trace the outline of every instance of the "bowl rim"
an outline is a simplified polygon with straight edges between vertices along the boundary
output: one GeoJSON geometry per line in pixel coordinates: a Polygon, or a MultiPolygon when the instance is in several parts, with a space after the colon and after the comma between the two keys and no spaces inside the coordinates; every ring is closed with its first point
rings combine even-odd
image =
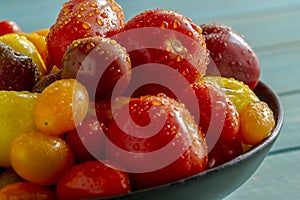
{"type": "MultiPolygon", "coordinates": [[[[124,194],[107,197],[101,198],[96,198],[99,200],[104,200],[109,199],[114,200],[121,199],[125,199],[136,196],[143,193],[149,193],[152,191],[158,191],[176,186],[182,184],[197,180],[204,176],[224,170],[231,167],[236,164],[248,159],[264,149],[275,142],[279,135],[284,121],[284,111],[282,103],[280,101],[279,97],[270,86],[261,81],[259,81],[254,91],[255,93],[259,91],[259,93],[271,97],[270,99],[273,105],[272,112],[276,113],[275,118],[276,123],[272,133],[259,144],[252,147],[246,152],[239,156],[225,163],[210,169],[205,170],[199,173],[189,177],[185,178],[169,183],[164,184],[149,188],[134,191],[124,194]]],[[[268,104],[270,107],[269,103],[268,104]]]]}

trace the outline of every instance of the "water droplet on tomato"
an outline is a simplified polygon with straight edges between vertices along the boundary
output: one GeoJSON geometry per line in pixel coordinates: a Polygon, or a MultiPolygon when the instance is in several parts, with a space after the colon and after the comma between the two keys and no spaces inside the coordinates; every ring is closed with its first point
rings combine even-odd
{"type": "Polygon", "coordinates": [[[98,19],[96,20],[99,25],[102,26],[103,26],[103,22],[100,18],[96,18],[98,19]]]}
{"type": "Polygon", "coordinates": [[[85,22],[83,23],[82,24],[82,28],[87,30],[88,29],[92,28],[91,27],[91,25],[89,23],[85,22]]]}

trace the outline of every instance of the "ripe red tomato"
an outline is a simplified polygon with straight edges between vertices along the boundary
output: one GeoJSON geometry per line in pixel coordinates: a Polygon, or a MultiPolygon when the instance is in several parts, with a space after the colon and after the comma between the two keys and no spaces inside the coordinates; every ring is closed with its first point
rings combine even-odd
{"type": "Polygon", "coordinates": [[[71,148],[74,154],[76,162],[79,163],[86,161],[97,159],[103,159],[104,153],[104,134],[107,130],[103,123],[101,123],[98,121],[94,119],[86,119],[77,127],[73,130],[68,132],[66,137],[66,141],[69,145],[71,148]],[[97,153],[97,155],[91,155],[90,150],[94,151],[92,153],[98,152],[97,153]]]}
{"type": "Polygon", "coordinates": [[[85,0],[79,1],[69,0],[68,2],[64,3],[58,17],[56,22],[50,29],[50,31],[46,38],[47,42],[48,57],[47,58],[47,65],[51,67],[55,65],[61,69],[63,55],[66,50],[68,45],[74,40],[98,35],[103,36],[107,36],[111,32],[115,31],[124,25],[124,15],[122,9],[115,1],[111,0],[110,1],[106,0],[85,0]]]}
{"type": "Polygon", "coordinates": [[[5,20],[4,21],[0,21],[0,36],[10,33],[17,33],[21,32],[21,29],[17,23],[13,21],[5,20]]]}
{"type": "Polygon", "coordinates": [[[200,82],[198,83],[191,84],[191,86],[197,96],[199,108],[197,110],[194,105],[187,102],[192,98],[185,97],[187,100],[186,106],[194,116],[199,116],[199,125],[202,131],[206,134],[206,140],[210,151],[217,142],[231,143],[235,139],[240,126],[239,119],[239,115],[234,105],[224,92],[212,85],[206,82],[200,82]],[[198,111],[200,113],[194,113],[198,111]]]}
{"type": "MultiPolygon", "coordinates": [[[[128,21],[118,34],[114,35],[112,38],[119,42],[122,46],[126,48],[130,56],[132,63],[132,68],[138,68],[143,67],[142,74],[133,75],[134,79],[131,83],[131,87],[137,88],[137,84],[143,81],[147,76],[152,78],[151,83],[147,84],[137,90],[134,95],[136,97],[151,94],[155,95],[161,92],[173,97],[173,89],[170,91],[168,86],[180,87],[181,83],[177,77],[183,77],[187,82],[191,83],[199,79],[205,74],[208,61],[207,51],[202,33],[201,28],[193,23],[192,21],[181,14],[170,10],[160,9],[143,11],[128,21]],[[159,67],[160,72],[154,71],[155,67],[159,67]]],[[[136,73],[134,69],[132,73],[136,73]]]]}
{"type": "Polygon", "coordinates": [[[105,151],[106,158],[115,162],[130,172],[130,180],[134,189],[141,189],[171,182],[199,173],[205,169],[207,160],[206,149],[204,138],[196,123],[184,105],[172,99],[165,96],[149,96],[151,95],[133,99],[114,114],[114,118],[109,127],[107,134],[106,148],[105,151]]]}
{"type": "Polygon", "coordinates": [[[223,143],[221,142],[216,144],[208,154],[208,160],[207,169],[213,168],[225,163],[237,157],[243,153],[243,148],[241,142],[237,139],[236,139],[229,143],[223,143]]]}
{"type": "Polygon", "coordinates": [[[99,161],[89,161],[76,165],[63,176],[58,183],[56,188],[56,192],[59,199],[68,200],[74,200],[105,197],[127,193],[131,191],[131,187],[127,173],[117,170],[108,165],[104,164],[99,161]]]}

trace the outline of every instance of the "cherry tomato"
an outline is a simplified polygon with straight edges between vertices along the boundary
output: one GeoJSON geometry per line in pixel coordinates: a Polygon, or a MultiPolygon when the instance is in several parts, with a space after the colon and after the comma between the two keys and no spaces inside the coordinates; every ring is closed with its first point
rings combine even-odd
{"type": "Polygon", "coordinates": [[[238,112],[246,105],[251,102],[259,101],[259,99],[256,95],[249,87],[249,86],[242,82],[233,78],[220,77],[216,76],[207,76],[203,78],[204,81],[209,83],[222,90],[222,91],[226,93],[226,94],[234,104],[238,112]]]}
{"type": "Polygon", "coordinates": [[[26,180],[40,185],[51,185],[56,184],[61,176],[68,170],[73,166],[74,161],[74,157],[72,151],[65,141],[55,136],[53,136],[40,132],[32,132],[30,133],[22,134],[17,137],[11,145],[10,154],[10,160],[13,168],[17,173],[19,175],[26,180]]]}
{"type": "Polygon", "coordinates": [[[87,113],[89,104],[89,96],[87,91],[85,87],[80,83],[74,79],[64,79],[56,81],[44,89],[38,98],[34,108],[34,117],[36,126],[41,130],[47,133],[58,135],[74,129],[85,117],[87,113]]]}
{"type": "Polygon", "coordinates": [[[250,145],[254,145],[259,143],[264,139],[271,134],[272,129],[274,128],[275,124],[274,116],[272,111],[266,103],[261,101],[257,101],[259,102],[253,102],[246,105],[240,112],[240,129],[238,133],[238,136],[239,140],[245,144],[250,145]]]}
{"type": "Polygon", "coordinates": [[[38,186],[32,183],[28,182],[19,182],[17,183],[9,184],[0,190],[0,199],[3,200],[17,199],[36,200],[55,200],[57,199],[54,191],[48,188],[40,186],[38,186]]]}
{"type": "Polygon", "coordinates": [[[84,163],[76,165],[63,176],[60,180],[57,185],[56,192],[59,199],[68,200],[72,200],[93,198],[97,198],[115,195],[127,193],[131,191],[131,187],[127,173],[119,171],[115,169],[108,165],[103,164],[99,161],[89,161],[84,163]]]}
{"type": "Polygon", "coordinates": [[[10,33],[17,33],[21,32],[21,29],[16,22],[8,20],[5,20],[0,22],[0,36],[10,33]]]}
{"type": "Polygon", "coordinates": [[[86,119],[75,129],[71,131],[68,132],[66,137],[66,141],[69,145],[73,151],[75,158],[76,162],[79,163],[86,161],[93,160],[95,160],[95,158],[89,151],[90,148],[93,148],[98,153],[96,158],[103,158],[104,150],[104,134],[107,130],[107,129],[102,122],[101,124],[98,120],[92,119],[86,119]]]}

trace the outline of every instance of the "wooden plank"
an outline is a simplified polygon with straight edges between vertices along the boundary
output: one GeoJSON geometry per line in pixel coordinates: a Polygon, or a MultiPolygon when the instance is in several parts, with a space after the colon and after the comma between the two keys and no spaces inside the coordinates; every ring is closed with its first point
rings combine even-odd
{"type": "Polygon", "coordinates": [[[272,152],[284,151],[286,150],[300,147],[300,136],[299,132],[300,128],[300,114],[299,116],[300,110],[299,104],[300,96],[300,92],[295,94],[281,97],[280,99],[283,105],[285,113],[285,118],[282,130],[277,140],[272,149],[272,152]]]}
{"type": "Polygon", "coordinates": [[[253,48],[259,50],[266,46],[270,46],[270,50],[276,43],[280,47],[285,47],[297,45],[299,47],[300,36],[299,32],[300,28],[300,23],[297,21],[300,17],[300,6],[296,6],[286,9],[276,10],[269,12],[253,13],[253,15],[249,15],[247,14],[239,16],[233,16],[229,18],[221,18],[220,21],[233,27],[237,31],[242,34],[253,48]],[[297,41],[297,43],[294,42],[297,41]]]}
{"type": "Polygon", "coordinates": [[[292,91],[297,91],[300,89],[299,66],[300,45],[298,48],[294,48],[278,50],[272,50],[275,52],[262,53],[258,52],[257,54],[260,60],[261,66],[261,80],[271,86],[277,93],[282,94],[292,91]]]}
{"type": "Polygon", "coordinates": [[[292,200],[299,199],[300,197],[299,193],[300,189],[300,156],[299,158],[300,152],[299,150],[285,153],[268,156],[252,177],[241,187],[236,191],[224,199],[227,200],[241,200],[239,199],[248,200],[259,199],[268,200],[281,199],[288,200],[292,200]]]}
{"type": "Polygon", "coordinates": [[[277,0],[267,0],[263,1],[257,0],[248,1],[232,0],[221,1],[217,0],[191,0],[184,2],[181,0],[163,0],[165,1],[157,0],[146,0],[132,1],[116,0],[123,8],[126,15],[127,20],[136,14],[147,9],[164,8],[178,11],[184,14],[193,19],[198,19],[207,20],[216,18],[220,18],[224,17],[228,15],[240,15],[246,13],[254,13],[260,11],[272,9],[276,9],[298,5],[300,6],[300,2],[296,0],[289,0],[285,1],[277,0]]]}

